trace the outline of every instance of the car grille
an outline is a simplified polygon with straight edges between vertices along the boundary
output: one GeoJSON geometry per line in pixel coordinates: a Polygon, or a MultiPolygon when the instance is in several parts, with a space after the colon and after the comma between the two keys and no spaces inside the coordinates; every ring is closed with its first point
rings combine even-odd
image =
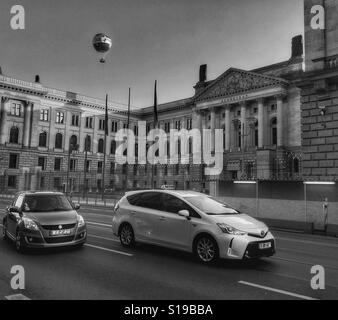
{"type": "Polygon", "coordinates": [[[62,237],[46,238],[45,239],[46,242],[51,244],[60,243],[70,242],[74,240],[74,236],[64,236],[62,237]]]}
{"type": "Polygon", "coordinates": [[[245,255],[246,258],[250,258],[267,257],[273,255],[275,252],[275,244],[274,240],[269,240],[271,241],[267,241],[253,242],[248,244],[245,255]],[[271,247],[266,249],[259,249],[259,243],[263,243],[261,242],[271,242],[271,247]]]}
{"type": "MultiPolygon", "coordinates": [[[[43,225],[42,228],[46,230],[59,230],[59,226],[61,225],[43,225]]],[[[76,223],[72,223],[74,224],[64,224],[62,225],[62,229],[71,229],[75,227],[76,225],[76,223]]]]}

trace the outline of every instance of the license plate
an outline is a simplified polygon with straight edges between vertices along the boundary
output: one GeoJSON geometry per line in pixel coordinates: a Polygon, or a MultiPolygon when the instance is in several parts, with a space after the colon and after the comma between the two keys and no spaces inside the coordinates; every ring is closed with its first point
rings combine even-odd
{"type": "Polygon", "coordinates": [[[265,242],[263,243],[259,243],[259,249],[262,249],[260,250],[265,249],[271,248],[271,242],[265,242]]]}
{"type": "Polygon", "coordinates": [[[70,235],[71,234],[71,230],[69,229],[65,229],[63,230],[52,230],[51,232],[51,236],[67,235],[70,235]]]}

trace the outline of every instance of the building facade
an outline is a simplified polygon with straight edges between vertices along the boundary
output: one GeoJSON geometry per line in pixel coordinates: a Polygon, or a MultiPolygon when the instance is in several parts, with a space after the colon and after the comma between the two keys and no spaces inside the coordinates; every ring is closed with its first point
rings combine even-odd
{"type": "MultiPolygon", "coordinates": [[[[193,164],[192,159],[193,149],[189,147],[189,164],[142,165],[138,163],[126,165],[118,165],[114,154],[120,143],[115,140],[118,130],[127,128],[127,107],[118,107],[109,102],[109,122],[105,123],[105,102],[78,94],[52,89],[42,85],[37,77],[35,82],[22,81],[0,74],[0,189],[6,190],[31,189],[50,189],[94,192],[104,188],[116,190],[157,187],[168,184],[180,189],[208,190],[217,195],[219,183],[236,180],[267,180],[300,181],[304,179],[336,180],[338,176],[338,49],[337,45],[338,25],[338,4],[333,0],[305,0],[305,57],[303,53],[303,36],[297,36],[292,39],[291,57],[283,62],[250,71],[231,68],[213,80],[207,81],[206,64],[200,67],[199,81],[194,85],[195,93],[193,97],[158,105],[159,127],[169,135],[170,129],[212,129],[221,129],[223,133],[223,172],[216,176],[205,176],[205,165],[193,164]],[[313,11],[313,6],[324,8],[324,29],[314,29],[313,20],[320,11],[313,11]],[[105,126],[108,126],[108,136],[104,147],[105,126]]],[[[146,121],[147,131],[153,127],[154,117],[153,107],[131,110],[129,128],[135,132],[137,145],[138,121],[146,121]]],[[[215,143],[211,142],[210,150],[215,151],[215,143]]],[[[180,143],[175,147],[180,150],[180,143]]]]}

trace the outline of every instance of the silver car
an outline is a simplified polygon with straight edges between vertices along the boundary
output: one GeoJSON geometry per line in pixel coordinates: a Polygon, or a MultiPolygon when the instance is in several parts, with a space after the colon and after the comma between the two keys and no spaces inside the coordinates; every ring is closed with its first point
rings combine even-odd
{"type": "Polygon", "coordinates": [[[114,234],[119,237],[122,245],[128,247],[132,246],[137,242],[147,243],[190,252],[194,253],[202,262],[209,263],[221,258],[236,259],[255,258],[272,256],[275,252],[275,239],[265,224],[225,204],[210,196],[201,193],[190,191],[156,190],[144,190],[140,191],[127,192],[115,206],[112,225],[114,234]]]}

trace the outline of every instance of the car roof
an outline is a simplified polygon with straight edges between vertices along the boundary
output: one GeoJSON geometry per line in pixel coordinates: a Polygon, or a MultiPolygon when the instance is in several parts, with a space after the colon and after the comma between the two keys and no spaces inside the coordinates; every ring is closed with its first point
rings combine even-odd
{"type": "Polygon", "coordinates": [[[126,192],[125,195],[126,196],[134,195],[135,194],[147,192],[158,192],[163,193],[170,194],[182,197],[203,196],[206,196],[206,194],[194,191],[188,190],[174,190],[156,189],[143,189],[145,190],[130,191],[126,192]]]}
{"type": "Polygon", "coordinates": [[[45,191],[21,191],[17,193],[17,195],[21,194],[28,195],[34,195],[32,194],[37,195],[63,195],[63,193],[61,192],[45,191]]]}

